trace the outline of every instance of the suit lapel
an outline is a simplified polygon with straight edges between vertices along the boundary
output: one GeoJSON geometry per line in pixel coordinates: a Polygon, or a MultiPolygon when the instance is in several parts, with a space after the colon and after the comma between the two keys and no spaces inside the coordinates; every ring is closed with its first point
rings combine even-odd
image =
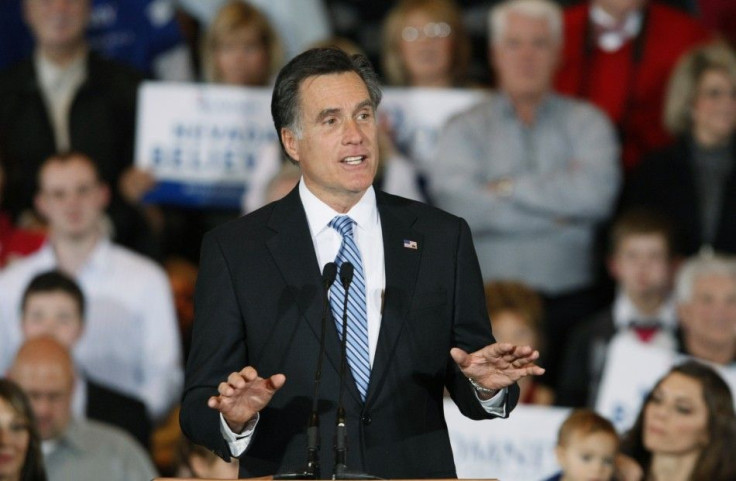
{"type": "MultiPolygon", "coordinates": [[[[278,233],[266,243],[275,263],[286,283],[292,291],[302,317],[306,320],[317,339],[320,337],[323,307],[324,288],[321,284],[321,268],[318,263],[305,212],[300,199],[297,186],[276,206],[268,223],[269,227],[278,233]]],[[[340,343],[334,322],[328,312],[325,340],[325,356],[338,374],[340,362],[340,343]]],[[[353,379],[348,369],[346,381],[346,389],[358,403],[363,403],[353,379]]]]}
{"type": "Polygon", "coordinates": [[[384,260],[386,280],[379,337],[365,404],[371,403],[379,393],[392,359],[397,341],[405,323],[417,280],[417,275],[422,252],[423,236],[412,228],[416,217],[409,209],[399,207],[394,199],[376,190],[384,247],[384,260]]]}

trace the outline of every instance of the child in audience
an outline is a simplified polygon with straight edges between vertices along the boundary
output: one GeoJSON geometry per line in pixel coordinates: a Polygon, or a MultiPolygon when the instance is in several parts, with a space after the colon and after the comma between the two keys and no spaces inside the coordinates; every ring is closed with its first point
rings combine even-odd
{"type": "Polygon", "coordinates": [[[572,412],[560,427],[556,451],[556,455],[562,471],[546,481],[612,481],[614,475],[615,461],[619,446],[619,437],[611,422],[592,411],[587,409],[579,409],[572,412]]]}
{"type": "Polygon", "coordinates": [[[559,405],[575,407],[593,406],[606,360],[609,343],[615,334],[623,333],[643,343],[671,350],[676,350],[677,311],[672,294],[675,259],[670,225],[663,219],[646,210],[633,210],[625,213],[615,221],[611,234],[608,267],[612,277],[616,282],[616,296],[612,305],[583,323],[571,334],[563,359],[556,401],[559,405]]]}

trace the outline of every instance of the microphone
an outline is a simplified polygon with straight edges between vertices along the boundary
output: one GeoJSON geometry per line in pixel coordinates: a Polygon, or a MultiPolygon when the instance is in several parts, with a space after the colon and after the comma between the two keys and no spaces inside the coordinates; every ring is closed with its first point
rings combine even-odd
{"type": "Polygon", "coordinates": [[[333,261],[324,265],[321,279],[323,288],[323,305],[321,321],[320,342],[317,364],[314,377],[314,390],[312,404],[312,410],[307,422],[307,465],[303,472],[284,473],[275,475],[273,479],[287,479],[291,480],[308,479],[319,479],[320,475],[319,456],[320,445],[318,405],[322,366],[325,350],[325,339],[327,314],[329,310],[329,300],[328,293],[337,276],[337,266],[333,261]]]}
{"type": "Polygon", "coordinates": [[[314,388],[312,410],[307,426],[307,461],[306,474],[309,479],[316,479],[320,477],[319,454],[320,444],[318,402],[322,367],[325,350],[325,339],[327,314],[329,310],[329,300],[328,293],[337,276],[337,265],[333,262],[329,262],[324,266],[322,275],[323,295],[323,309],[321,321],[320,342],[317,365],[314,378],[314,388]]]}
{"type": "Polygon", "coordinates": [[[341,362],[340,366],[338,404],[336,420],[335,445],[335,462],[333,472],[334,479],[340,479],[347,470],[346,460],[347,446],[346,417],[343,401],[344,388],[347,366],[347,312],[349,288],[353,278],[354,272],[354,266],[349,262],[344,262],[340,267],[340,279],[345,292],[343,309],[342,324],[341,362]]]}
{"type": "Polygon", "coordinates": [[[343,334],[341,346],[341,356],[339,388],[335,438],[335,462],[333,470],[333,479],[338,480],[345,480],[349,479],[358,480],[379,480],[381,478],[362,472],[349,470],[346,463],[347,451],[347,440],[346,417],[343,401],[344,387],[347,368],[347,317],[348,293],[354,274],[354,266],[349,262],[344,262],[340,267],[340,280],[345,291],[345,296],[343,308],[342,325],[342,330],[343,334]]]}

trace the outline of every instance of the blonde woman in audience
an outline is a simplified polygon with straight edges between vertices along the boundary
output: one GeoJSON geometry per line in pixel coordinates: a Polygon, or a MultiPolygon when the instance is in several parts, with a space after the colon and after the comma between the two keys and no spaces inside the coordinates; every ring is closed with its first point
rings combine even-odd
{"type": "MultiPolygon", "coordinates": [[[[488,312],[492,322],[493,334],[499,342],[510,343],[516,345],[529,345],[543,353],[544,348],[540,324],[543,317],[543,303],[539,295],[530,288],[520,282],[502,281],[486,283],[485,294],[488,312]]],[[[537,382],[533,379],[525,378],[517,382],[520,388],[520,403],[551,405],[555,395],[551,389],[537,382]]]]}
{"type": "Polygon", "coordinates": [[[41,449],[41,442],[30,403],[20,387],[8,379],[0,379],[0,480],[7,481],[47,481],[41,449]]]}
{"type": "Polygon", "coordinates": [[[279,69],[283,60],[281,43],[275,31],[264,14],[256,8],[243,1],[236,0],[228,3],[221,8],[210,25],[205,38],[202,55],[204,77],[207,82],[244,86],[269,86],[272,77],[279,69]]]}
{"type": "Polygon", "coordinates": [[[428,87],[468,87],[468,66],[470,58],[470,43],[463,26],[460,9],[452,0],[403,0],[392,9],[385,19],[382,35],[382,49],[383,69],[388,84],[395,86],[428,87]]]}
{"type": "Polygon", "coordinates": [[[642,205],[655,209],[676,223],[678,239],[683,254],[690,256],[702,249],[736,253],[736,224],[732,220],[736,214],[736,55],[727,44],[716,43],[693,50],[682,58],[671,77],[665,105],[665,123],[668,129],[677,139],[673,144],[646,157],[634,173],[625,191],[624,200],[626,205],[642,205]]]}
{"type": "Polygon", "coordinates": [[[712,368],[695,361],[688,361],[673,368],[655,386],[646,399],[635,424],[625,437],[622,449],[637,462],[642,471],[641,477],[626,477],[627,481],[636,479],[643,481],[732,481],[736,479],[736,423],[732,395],[727,384],[712,368]]]}

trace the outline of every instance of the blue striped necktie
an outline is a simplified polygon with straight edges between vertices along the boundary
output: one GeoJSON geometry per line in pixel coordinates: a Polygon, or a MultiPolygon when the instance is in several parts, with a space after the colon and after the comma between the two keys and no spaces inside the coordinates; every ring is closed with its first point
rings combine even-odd
{"type": "MultiPolygon", "coordinates": [[[[341,235],[343,239],[335,261],[339,268],[344,262],[350,262],[354,268],[354,276],[348,291],[347,320],[347,359],[357,387],[363,401],[365,400],[370,374],[370,367],[368,337],[365,277],[359,249],[353,237],[353,219],[348,216],[337,216],[330,221],[329,226],[335,229],[341,235]]],[[[339,280],[330,287],[330,302],[332,312],[340,338],[342,339],[342,323],[345,294],[345,290],[339,280]]]]}

